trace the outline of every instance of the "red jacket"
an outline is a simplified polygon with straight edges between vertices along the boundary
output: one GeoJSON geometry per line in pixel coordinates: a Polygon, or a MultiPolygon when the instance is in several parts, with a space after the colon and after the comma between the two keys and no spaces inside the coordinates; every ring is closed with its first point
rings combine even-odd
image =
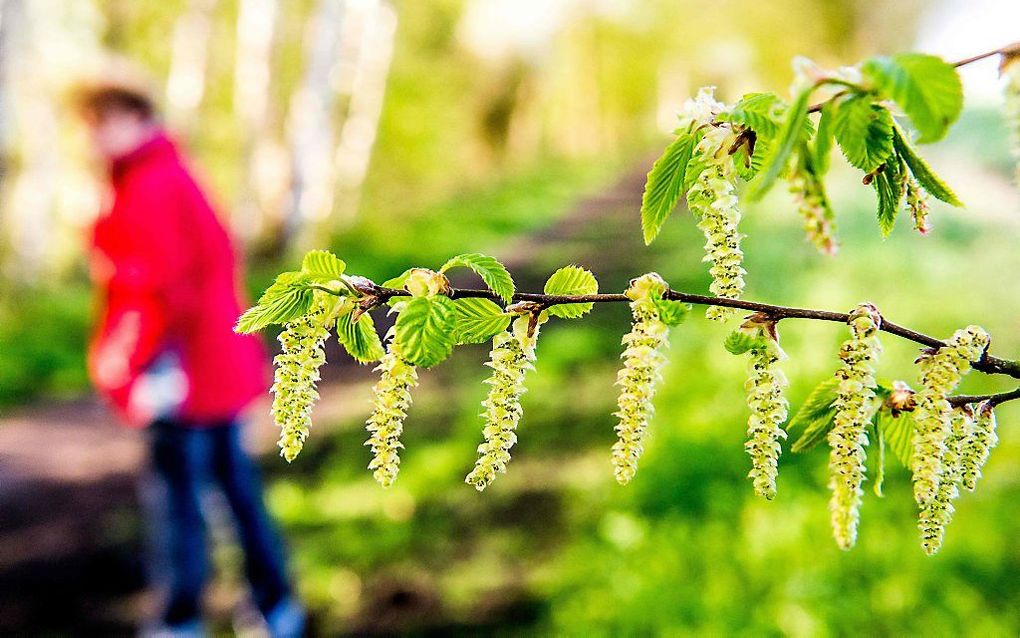
{"type": "Polygon", "coordinates": [[[94,224],[92,270],[100,295],[100,320],[92,339],[88,366],[99,392],[111,400],[130,424],[145,425],[153,416],[137,409],[131,397],[133,387],[154,358],[168,351],[175,352],[188,385],[178,416],[198,424],[232,417],[267,388],[267,357],[258,337],[237,335],[232,329],[241,311],[236,284],[239,269],[230,238],[167,136],[160,134],[111,166],[111,179],[114,190],[113,206],[94,224]]]}

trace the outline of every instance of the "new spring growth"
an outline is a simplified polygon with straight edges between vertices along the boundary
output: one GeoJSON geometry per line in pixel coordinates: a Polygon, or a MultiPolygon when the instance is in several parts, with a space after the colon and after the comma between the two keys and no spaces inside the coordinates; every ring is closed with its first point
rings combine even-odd
{"type": "Polygon", "coordinates": [[[834,255],[838,252],[838,245],[834,237],[835,227],[832,211],[826,204],[821,182],[815,176],[793,163],[788,180],[790,193],[792,194],[798,212],[801,216],[806,239],[823,254],[834,255]]]}
{"type": "Polygon", "coordinates": [[[404,421],[412,401],[410,389],[418,384],[417,369],[400,357],[400,347],[391,334],[386,353],[375,370],[381,373],[378,381],[373,388],[373,410],[366,423],[369,437],[365,444],[371,448],[373,456],[368,468],[373,471],[374,478],[384,487],[389,487],[396,479],[399,468],[399,451],[403,446],[400,440],[404,421]]]}
{"type": "MultiPolygon", "coordinates": [[[[686,101],[681,116],[681,125],[705,125],[705,132],[694,153],[704,161],[704,168],[687,192],[687,202],[692,212],[699,220],[697,225],[706,238],[704,261],[712,264],[709,270],[713,280],[709,290],[715,295],[728,298],[738,298],[744,290],[744,275],[747,271],[742,267],[743,255],[740,246],[741,236],[737,228],[741,217],[735,186],[736,175],[732,157],[728,151],[735,137],[731,127],[715,127],[710,124],[726,106],[713,99],[713,88],[702,88],[695,99],[686,101]]],[[[736,314],[735,309],[713,306],[706,310],[706,317],[724,322],[736,314]]]]}
{"type": "Polygon", "coordinates": [[[949,431],[945,441],[942,457],[942,474],[934,496],[920,509],[918,521],[922,547],[926,554],[931,555],[937,552],[942,546],[946,526],[951,522],[954,511],[953,501],[959,496],[959,486],[962,475],[961,458],[962,449],[973,423],[973,415],[969,406],[951,411],[949,431]]]}
{"type": "Polygon", "coordinates": [[[281,432],[278,443],[283,457],[289,462],[293,461],[300,452],[309,433],[313,404],[320,397],[315,387],[320,378],[319,368],[326,362],[323,347],[340,306],[351,303],[345,299],[337,303],[335,298],[316,292],[310,312],[285,325],[285,330],[278,336],[283,351],[275,357],[274,383],[271,389],[274,396],[271,412],[281,432]]]}
{"type": "MultiPolygon", "coordinates": [[[[373,410],[366,422],[369,437],[365,444],[371,448],[373,457],[368,467],[372,470],[374,478],[385,488],[393,484],[399,471],[399,451],[403,446],[400,441],[404,422],[412,400],[411,389],[418,384],[417,368],[401,355],[401,345],[396,337],[395,327],[388,335],[389,340],[386,353],[375,370],[381,373],[379,380],[373,388],[373,410]]],[[[412,297],[429,297],[449,292],[449,285],[445,276],[425,268],[415,268],[410,271],[404,282],[404,287],[412,297]]],[[[408,302],[402,301],[394,305],[392,311],[399,314],[407,307],[408,302]]]]}
{"type": "Polygon", "coordinates": [[[748,406],[752,410],[748,420],[747,441],[744,446],[751,459],[752,467],[748,475],[752,480],[755,493],[762,497],[770,500],[775,497],[779,457],[781,453],[781,440],[787,436],[782,426],[788,415],[788,404],[783,391],[789,383],[777,364],[788,357],[779,346],[775,320],[758,312],[748,317],[740,327],[740,331],[759,340],[759,344],[749,350],[748,370],[749,377],[745,384],[748,406]]]}
{"type": "Polygon", "coordinates": [[[478,457],[474,467],[464,481],[481,491],[491,484],[498,473],[505,473],[510,457],[510,450],[517,440],[516,430],[523,413],[520,399],[526,391],[524,384],[526,372],[534,369],[535,349],[540,324],[546,319],[540,314],[529,313],[518,317],[513,322],[509,331],[502,331],[494,337],[490,358],[486,365],[492,368],[492,374],[485,382],[490,386],[486,399],[482,402],[485,424],[483,430],[484,441],[477,447],[478,457]]]}
{"type": "Polygon", "coordinates": [[[915,229],[923,235],[928,234],[932,228],[929,219],[930,207],[929,209],[928,195],[914,177],[908,177],[906,181],[906,206],[911,215],[915,229]]]}
{"type": "Polygon", "coordinates": [[[843,366],[835,373],[839,383],[836,394],[834,424],[827,437],[830,448],[829,467],[829,487],[831,491],[829,506],[834,537],[840,549],[849,550],[855,544],[863,493],[862,484],[865,477],[865,449],[868,444],[867,427],[877,406],[875,402],[876,383],[874,366],[881,352],[881,346],[877,337],[882,319],[873,304],[862,303],[849,313],[850,338],[842,344],[839,354],[843,366]]]}
{"type": "Polygon", "coordinates": [[[623,368],[618,372],[616,384],[621,388],[617,401],[618,409],[614,414],[619,420],[615,428],[617,436],[611,455],[615,478],[622,485],[628,483],[635,475],[639,458],[643,452],[643,439],[654,410],[652,401],[656,387],[661,379],[661,370],[666,360],[663,350],[668,344],[668,327],[661,319],[656,302],[669,289],[666,283],[657,273],[650,273],[632,280],[626,294],[629,299],[632,316],[631,330],[621,339],[625,348],[621,356],[624,361],[623,368]]]}
{"type": "Polygon", "coordinates": [[[974,406],[974,417],[972,421],[970,430],[961,451],[961,478],[963,486],[969,491],[974,491],[977,481],[981,476],[981,471],[988,458],[991,449],[997,445],[996,421],[992,404],[986,401],[974,406]]]}
{"type": "Polygon", "coordinates": [[[923,506],[935,497],[943,470],[942,457],[950,426],[951,407],[946,398],[958,385],[962,377],[970,368],[970,363],[979,360],[989,343],[989,337],[983,329],[977,326],[970,326],[956,332],[943,348],[925,350],[917,360],[921,372],[920,379],[921,388],[916,395],[917,406],[914,413],[916,426],[912,442],[913,446],[911,461],[915,499],[919,505],[923,506]]]}

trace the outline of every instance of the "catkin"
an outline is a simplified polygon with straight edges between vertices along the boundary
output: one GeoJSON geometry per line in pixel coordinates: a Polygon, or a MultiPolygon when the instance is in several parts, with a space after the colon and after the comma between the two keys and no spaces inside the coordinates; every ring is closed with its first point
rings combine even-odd
{"type": "Polygon", "coordinates": [[[399,345],[391,336],[386,353],[375,370],[382,374],[373,388],[373,410],[365,424],[370,436],[364,445],[371,447],[373,457],[368,467],[372,470],[374,478],[384,487],[389,487],[396,479],[399,469],[399,451],[403,446],[400,440],[404,421],[412,401],[411,390],[418,382],[416,367],[401,358],[399,345]]]}
{"type": "Polygon", "coordinates": [[[787,436],[782,426],[788,415],[788,403],[784,395],[784,389],[788,384],[786,377],[778,367],[779,362],[786,358],[776,339],[766,337],[763,346],[750,350],[748,365],[749,377],[745,384],[747,392],[747,403],[751,410],[749,418],[745,448],[751,459],[752,467],[748,475],[752,480],[755,493],[769,501],[775,497],[778,471],[778,460],[781,453],[780,440],[787,436]]]}
{"type": "Polygon", "coordinates": [[[856,541],[863,491],[861,487],[865,477],[865,449],[868,444],[867,429],[874,405],[876,383],[874,366],[881,352],[881,347],[877,337],[882,319],[874,305],[865,303],[858,306],[849,314],[851,337],[842,344],[839,354],[843,366],[835,373],[839,383],[835,403],[834,425],[826,437],[830,447],[829,470],[829,487],[832,493],[829,504],[833,534],[838,546],[845,551],[852,548],[856,541]]]}
{"type": "Polygon", "coordinates": [[[838,244],[835,239],[835,226],[831,210],[825,204],[825,198],[821,184],[816,177],[810,175],[800,168],[793,169],[788,179],[789,189],[801,218],[806,238],[820,253],[831,255],[838,253],[838,244]]]}
{"type": "Polygon", "coordinates": [[[946,440],[949,435],[951,407],[946,398],[956,387],[964,374],[970,369],[970,362],[979,360],[989,342],[988,334],[977,325],[956,331],[945,347],[925,351],[917,360],[921,372],[920,389],[915,396],[917,406],[914,413],[916,426],[912,442],[911,467],[915,500],[920,506],[924,506],[935,497],[944,468],[942,460],[946,440]]]}
{"type": "Polygon", "coordinates": [[[535,352],[539,326],[535,323],[532,334],[528,335],[530,316],[524,316],[515,320],[511,330],[499,333],[493,339],[493,345],[487,365],[492,369],[492,374],[485,382],[490,385],[487,397],[482,403],[485,422],[483,433],[484,441],[477,447],[478,457],[474,467],[464,481],[481,491],[491,484],[498,473],[505,473],[510,457],[510,450],[517,440],[516,430],[522,415],[521,397],[526,391],[524,381],[527,370],[534,370],[535,352]]]}
{"type": "Polygon", "coordinates": [[[913,177],[908,177],[906,181],[906,202],[907,210],[910,212],[915,230],[924,235],[928,234],[932,228],[929,218],[930,209],[928,199],[928,194],[913,177]]]}
{"type": "Polygon", "coordinates": [[[932,555],[942,547],[946,526],[951,522],[954,511],[953,501],[959,496],[959,486],[962,473],[961,460],[961,451],[971,426],[972,416],[969,408],[952,410],[950,417],[950,428],[944,444],[942,456],[942,474],[934,496],[919,510],[918,527],[921,533],[922,547],[927,555],[932,555]]]}
{"type": "Polygon", "coordinates": [[[621,485],[626,484],[634,477],[639,459],[643,452],[643,440],[651,417],[654,411],[652,401],[666,358],[662,351],[668,344],[668,327],[661,319],[652,297],[664,293],[668,286],[657,274],[651,273],[634,280],[626,293],[631,298],[632,328],[621,340],[625,348],[621,356],[625,366],[618,372],[616,384],[621,388],[617,401],[618,409],[614,414],[619,420],[616,426],[617,442],[613,445],[611,458],[616,479],[621,485]]]}
{"type": "Polygon", "coordinates": [[[981,471],[989,456],[990,450],[997,445],[996,420],[993,406],[987,402],[983,402],[974,407],[974,418],[971,423],[971,428],[961,450],[961,477],[963,486],[969,491],[974,491],[977,480],[982,476],[981,471]]]}
{"type": "MultiPolygon", "coordinates": [[[[719,164],[712,164],[701,173],[687,194],[689,207],[699,219],[697,225],[706,238],[704,261],[712,264],[709,270],[712,280],[709,289],[716,296],[728,298],[739,298],[744,290],[744,277],[746,270],[742,267],[743,255],[740,245],[741,237],[737,227],[741,217],[733,182],[719,164]]],[[[724,321],[734,316],[738,311],[732,308],[710,306],[706,311],[706,316],[715,320],[724,321]]]]}
{"type": "Polygon", "coordinates": [[[293,461],[300,452],[309,433],[312,409],[319,396],[315,386],[320,378],[319,368],[326,362],[323,345],[329,334],[328,326],[329,304],[316,298],[309,313],[287,324],[278,339],[282,346],[282,352],[275,357],[274,383],[271,389],[274,396],[271,411],[275,422],[282,431],[278,443],[282,456],[289,462],[293,461]]]}

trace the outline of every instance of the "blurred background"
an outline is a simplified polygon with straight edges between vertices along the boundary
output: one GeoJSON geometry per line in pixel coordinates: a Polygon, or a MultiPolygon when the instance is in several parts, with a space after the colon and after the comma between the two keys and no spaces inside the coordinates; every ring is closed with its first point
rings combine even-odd
{"type": "MultiPolygon", "coordinates": [[[[605,291],[622,290],[630,276],[656,269],[678,289],[703,293],[709,283],[694,222],[680,210],[651,249],[641,244],[638,211],[644,176],[664,144],[683,100],[707,83],[729,102],[750,90],[787,91],[792,56],[803,54],[829,67],[911,48],[961,58],[1020,39],[1020,8],[1010,0],[722,0],[713,3],[674,0],[0,0],[0,634],[119,634],[132,632],[147,608],[139,556],[141,532],[134,487],[144,453],[140,435],[121,430],[88,390],[83,355],[92,308],[81,246],[105,193],[81,131],[60,102],[65,85],[113,50],[144,63],[163,88],[165,114],[246,250],[253,295],[310,247],[329,247],[348,262],[350,271],[382,281],[413,265],[436,267],[454,253],[477,251],[495,255],[511,266],[521,289],[534,289],[561,264],[578,263],[595,271],[605,291]]],[[[777,501],[758,501],[746,479],[744,361],[723,351],[724,330],[696,315],[676,330],[648,449],[632,485],[617,487],[609,465],[619,338],[628,328],[627,308],[609,303],[583,321],[551,323],[542,333],[511,470],[481,495],[462,483],[480,439],[485,347],[469,346],[423,377],[405,430],[402,472],[394,488],[383,492],[369,476],[363,428],[373,374],[332,346],[314,432],[302,455],[289,467],[276,454],[267,401],[256,407],[251,443],[263,453],[270,505],[288,533],[300,588],[317,633],[478,633],[784,635],[1019,635],[1020,628],[1019,408],[1000,407],[1001,440],[976,494],[964,494],[941,554],[926,559],[919,546],[908,473],[890,459],[884,499],[867,492],[858,548],[840,553],[829,536],[825,449],[783,456],[777,501]]],[[[1001,356],[1020,355],[1020,251],[1016,251],[1020,197],[1013,183],[994,60],[966,68],[966,111],[949,138],[927,152],[969,208],[933,208],[934,233],[919,237],[905,221],[883,242],[875,225],[873,193],[842,165],[830,181],[843,249],[835,259],[821,256],[805,242],[789,197],[780,189],[745,212],[749,299],[843,310],[870,299],[891,319],[941,337],[972,321],[987,327],[1001,356]]],[[[793,407],[836,366],[841,326],[783,322],[793,407]]],[[[223,528],[208,602],[214,629],[228,633],[243,593],[238,554],[223,528]]],[[[914,382],[914,346],[886,338],[881,374],[914,382]]],[[[1009,382],[972,375],[964,391],[1010,390],[1009,382]]]]}

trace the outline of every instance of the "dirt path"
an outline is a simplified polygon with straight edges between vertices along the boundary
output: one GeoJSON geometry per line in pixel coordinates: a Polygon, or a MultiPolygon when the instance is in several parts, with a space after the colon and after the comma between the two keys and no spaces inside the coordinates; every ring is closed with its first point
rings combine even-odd
{"type": "MultiPolygon", "coordinates": [[[[0,417],[0,634],[31,632],[130,634],[137,620],[143,582],[139,555],[135,482],[144,465],[144,434],[119,427],[104,407],[93,397],[31,407],[0,417]]],[[[580,200],[569,213],[545,229],[510,243],[500,254],[510,255],[507,265],[519,276],[521,287],[538,286],[558,258],[591,265],[600,276],[631,257],[640,244],[635,218],[645,173],[637,169],[600,194],[580,200]]],[[[371,372],[343,357],[332,357],[316,411],[318,424],[346,422],[366,412],[371,372]]],[[[253,407],[248,432],[252,448],[272,459],[276,430],[268,416],[268,398],[253,407]]]]}

